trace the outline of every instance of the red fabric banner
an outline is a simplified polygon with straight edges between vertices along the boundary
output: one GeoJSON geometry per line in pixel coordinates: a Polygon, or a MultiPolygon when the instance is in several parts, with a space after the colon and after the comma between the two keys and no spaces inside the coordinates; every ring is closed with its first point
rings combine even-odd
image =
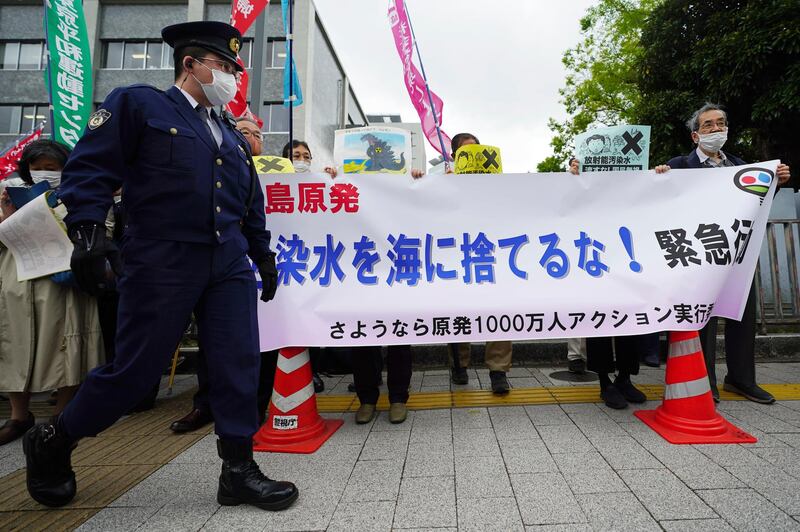
{"type": "Polygon", "coordinates": [[[0,157],[0,180],[3,180],[17,170],[17,164],[21,157],[22,152],[27,145],[37,140],[41,137],[44,126],[44,122],[30,133],[25,136],[18,139],[14,145],[0,157]]]}
{"type": "MultiPolygon", "coordinates": [[[[230,24],[239,30],[243,36],[255,20],[267,6],[269,0],[233,0],[232,5],[230,24]]],[[[244,69],[240,78],[237,82],[237,94],[227,107],[234,117],[239,117],[246,116],[254,120],[258,123],[259,127],[263,127],[263,120],[252,113],[247,102],[247,93],[249,81],[249,76],[240,57],[237,61],[244,69]]]]}

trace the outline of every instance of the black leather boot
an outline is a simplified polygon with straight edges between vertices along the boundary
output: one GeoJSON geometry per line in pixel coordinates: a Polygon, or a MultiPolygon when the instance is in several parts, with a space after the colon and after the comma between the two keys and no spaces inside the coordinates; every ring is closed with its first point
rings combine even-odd
{"type": "Polygon", "coordinates": [[[238,441],[220,439],[217,443],[218,453],[223,462],[219,483],[217,499],[220,504],[226,506],[234,506],[242,504],[250,504],[265,510],[281,510],[289,507],[297,498],[299,493],[294,483],[282,481],[274,481],[263,475],[253,457],[252,443],[242,443],[238,441]]]}
{"type": "Polygon", "coordinates": [[[74,497],[76,493],[76,481],[74,472],[71,465],[71,453],[78,443],[66,435],[63,430],[59,430],[57,420],[36,425],[23,435],[23,448],[26,458],[26,466],[27,488],[32,498],[43,505],[51,507],[59,507],[68,504],[74,497]]]}

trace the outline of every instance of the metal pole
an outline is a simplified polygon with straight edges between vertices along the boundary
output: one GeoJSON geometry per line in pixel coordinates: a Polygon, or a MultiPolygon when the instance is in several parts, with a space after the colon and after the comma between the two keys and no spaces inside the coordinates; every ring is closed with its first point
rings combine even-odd
{"type": "Polygon", "coordinates": [[[405,0],[401,0],[408,20],[413,42],[417,53],[419,63],[431,109],[441,149],[441,152],[445,162],[445,168],[448,168],[449,164],[450,158],[444,144],[439,123],[424,67],[422,61],[420,52],[408,11],[405,0]]]}
{"type": "Polygon", "coordinates": [[[252,58],[250,72],[252,76],[251,81],[251,103],[250,108],[257,116],[266,122],[266,118],[263,114],[264,110],[264,104],[262,80],[265,67],[267,41],[265,28],[268,8],[268,4],[262,11],[255,22],[255,37],[252,49],[252,58]]]}
{"type": "Polygon", "coordinates": [[[294,0],[288,0],[288,21],[289,31],[287,35],[288,47],[288,56],[289,66],[288,70],[289,82],[289,108],[288,113],[289,135],[290,151],[293,138],[293,116],[294,98],[293,75],[293,8],[294,0]]]}

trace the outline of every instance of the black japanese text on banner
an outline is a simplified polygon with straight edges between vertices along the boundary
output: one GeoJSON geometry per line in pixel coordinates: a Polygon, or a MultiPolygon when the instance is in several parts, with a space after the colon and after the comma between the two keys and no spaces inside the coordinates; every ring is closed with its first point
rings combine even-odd
{"type": "Polygon", "coordinates": [[[260,175],[266,201],[267,225],[272,232],[280,284],[274,302],[258,304],[262,351],[284,346],[377,345],[629,335],[656,331],[700,329],[713,315],[740,318],[750,288],[774,190],[777,160],[740,167],[709,169],[672,170],[664,174],[642,171],[569,174],[430,175],[418,180],[400,174],[350,175],[332,180],[325,174],[274,174],[260,175]]]}

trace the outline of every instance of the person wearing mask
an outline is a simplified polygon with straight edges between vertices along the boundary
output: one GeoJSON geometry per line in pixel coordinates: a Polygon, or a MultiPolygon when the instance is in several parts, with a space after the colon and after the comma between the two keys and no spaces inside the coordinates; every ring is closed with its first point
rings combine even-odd
{"type": "MultiPolygon", "coordinates": [[[[0,429],[0,446],[15,440],[35,425],[34,415],[29,411],[30,395],[34,393],[57,390],[54,414],[58,414],[65,408],[88,371],[104,362],[104,352],[96,301],[75,286],[70,272],[62,272],[51,276],[25,281],[18,281],[16,264],[10,251],[0,244],[0,390],[8,394],[11,407],[11,417],[0,429]]],[[[46,181],[51,190],[58,190],[62,170],[69,156],[69,150],[61,144],[50,140],[37,140],[26,146],[21,155],[18,172],[26,187],[46,181]]],[[[10,220],[17,208],[11,203],[8,191],[4,189],[0,201],[4,220],[10,220]]],[[[63,219],[66,211],[62,205],[54,209],[55,214],[63,219]]]]}
{"type": "MultiPolygon", "coordinates": [[[[756,304],[755,283],[752,283],[741,321],[726,319],[724,335],[727,368],[728,372],[724,380],[723,389],[743,396],[752,401],[770,405],[776,401],[771,394],[756,384],[755,365],[756,304]]],[[[686,124],[691,133],[691,138],[696,147],[689,154],[672,158],[666,164],[656,167],[656,173],[664,173],[673,168],[712,168],[738,166],[748,164],[736,156],[722,151],[728,135],[727,113],[717,104],[707,103],[693,113],[686,124]]],[[[707,369],[711,391],[715,401],[720,402],[715,370],[718,317],[712,317],[699,333],[707,369]]],[[[789,165],[779,163],[776,173],[779,186],[788,182],[791,177],[789,165]]]]}
{"type": "MultiPolygon", "coordinates": [[[[296,173],[310,173],[313,159],[309,146],[305,141],[299,140],[293,140],[282,148],[282,157],[291,160],[296,173]]],[[[322,170],[326,173],[329,174],[331,178],[335,178],[338,173],[336,167],[327,166],[322,170]]]]}
{"type": "MultiPolygon", "coordinates": [[[[492,392],[497,395],[504,395],[510,392],[510,385],[506,375],[512,364],[512,341],[487,341],[485,347],[485,362],[488,367],[492,392]]],[[[455,385],[468,385],[469,378],[466,370],[469,366],[471,355],[471,343],[451,343],[449,348],[451,367],[451,380],[455,385]]],[[[481,143],[476,136],[469,133],[459,133],[452,138],[451,147],[453,160],[455,160],[456,153],[462,146],[481,143]]]]}
{"type": "Polygon", "coordinates": [[[122,186],[127,220],[119,289],[119,315],[114,362],[93,370],[63,412],[50,422],[35,426],[23,436],[28,492],[34,500],[48,506],[64,506],[74,498],[77,487],[70,454],[81,438],[92,437],[109,427],[144,396],[165,367],[194,311],[208,366],[210,403],[216,422],[217,450],[222,462],[216,501],[223,506],[249,504],[268,511],[288,508],[299,496],[295,484],[266,478],[253,458],[253,436],[258,429],[257,394],[260,359],[257,315],[258,293],[255,276],[247,255],[258,268],[262,281],[261,301],[270,302],[277,288],[277,270],[265,221],[264,200],[245,138],[215,110],[233,100],[241,68],[236,61],[242,38],[238,29],[221,22],[203,21],[171,25],[162,30],[162,39],[174,49],[175,85],[164,91],[144,84],[115,89],[89,118],[87,127],[64,168],[60,196],[68,211],[65,221],[74,249],[71,262],[77,283],[91,293],[106,287],[106,265],[117,251],[105,237],[104,222],[115,191],[122,186]]]}
{"type": "MultiPolygon", "coordinates": [[[[198,389],[193,398],[193,407],[186,415],[170,424],[170,430],[178,434],[196,431],[214,421],[209,400],[209,383],[207,362],[201,345],[196,356],[198,389]]],[[[258,397],[258,406],[259,426],[263,424],[271,394],[277,360],[277,351],[261,353],[261,360],[258,397]]],[[[254,120],[248,117],[240,117],[235,120],[237,129],[247,141],[250,148],[251,155],[255,157],[262,154],[263,137],[258,125],[254,120]]]]}
{"type": "MultiPolygon", "coordinates": [[[[305,141],[299,140],[292,140],[283,147],[281,157],[291,160],[296,173],[311,173],[313,159],[309,145],[305,141]]],[[[320,375],[319,370],[321,364],[322,348],[316,347],[310,347],[309,352],[312,368],[312,375],[315,392],[320,393],[325,390],[325,385],[320,375]]],[[[332,178],[337,177],[337,169],[331,166],[327,166],[322,170],[332,178]]]]}

